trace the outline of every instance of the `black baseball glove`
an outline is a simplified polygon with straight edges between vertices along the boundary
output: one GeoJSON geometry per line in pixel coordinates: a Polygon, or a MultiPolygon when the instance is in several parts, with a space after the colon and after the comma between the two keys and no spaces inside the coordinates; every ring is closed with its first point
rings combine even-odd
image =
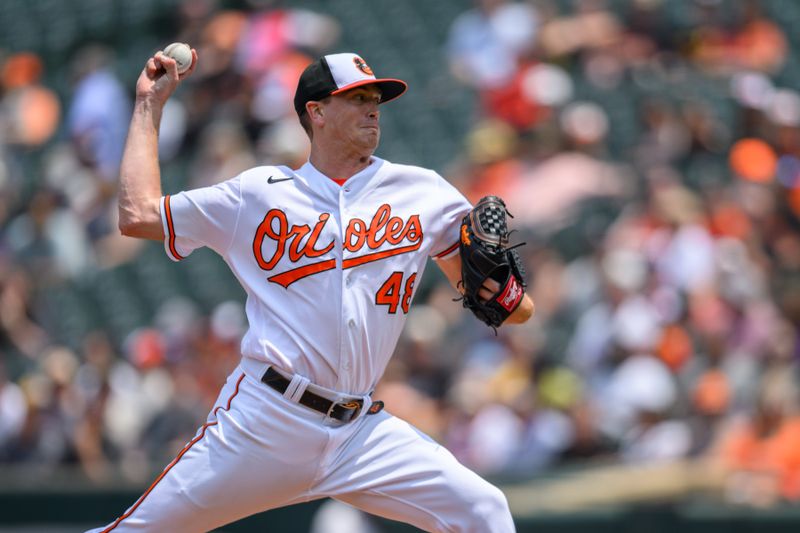
{"type": "Polygon", "coordinates": [[[480,200],[462,220],[460,246],[462,270],[463,306],[469,309],[481,320],[493,328],[499,327],[514,311],[522,302],[526,285],[524,278],[524,269],[520,258],[515,248],[522,245],[508,246],[508,238],[509,234],[506,216],[510,216],[502,199],[496,196],[486,196],[480,200]],[[484,283],[489,279],[495,280],[501,286],[488,300],[478,295],[482,287],[489,292],[494,292],[484,283]]]}

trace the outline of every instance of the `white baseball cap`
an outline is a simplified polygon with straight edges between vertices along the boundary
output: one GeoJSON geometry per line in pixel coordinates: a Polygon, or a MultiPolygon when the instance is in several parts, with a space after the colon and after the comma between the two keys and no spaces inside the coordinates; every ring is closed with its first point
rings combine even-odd
{"type": "Polygon", "coordinates": [[[328,96],[337,94],[360,86],[372,84],[378,85],[381,90],[381,104],[401,96],[407,90],[407,84],[402,80],[391,78],[376,78],[372,70],[362,58],[356,54],[350,53],[340,53],[323,56],[312,63],[301,73],[294,99],[294,107],[299,116],[305,113],[305,104],[310,101],[318,101],[328,96]]]}

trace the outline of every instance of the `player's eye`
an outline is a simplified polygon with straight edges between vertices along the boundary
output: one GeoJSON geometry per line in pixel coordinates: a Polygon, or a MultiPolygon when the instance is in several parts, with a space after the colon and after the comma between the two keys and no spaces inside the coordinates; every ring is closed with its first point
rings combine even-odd
{"type": "Polygon", "coordinates": [[[355,102],[362,103],[371,102],[380,103],[381,99],[380,95],[373,96],[365,93],[357,93],[352,96],[355,102]]]}

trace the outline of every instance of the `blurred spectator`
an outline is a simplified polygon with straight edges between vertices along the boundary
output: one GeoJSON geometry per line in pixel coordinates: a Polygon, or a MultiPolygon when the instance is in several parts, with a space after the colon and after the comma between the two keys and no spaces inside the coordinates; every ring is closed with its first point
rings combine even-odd
{"type": "Polygon", "coordinates": [[[329,49],[339,37],[340,29],[338,22],[329,16],[303,9],[277,7],[273,5],[271,9],[256,11],[249,16],[240,34],[236,58],[238,70],[254,84],[254,93],[251,111],[252,116],[261,122],[268,123],[293,113],[292,101],[297,80],[301,72],[311,61],[309,55],[316,56],[329,49]]]}
{"type": "Polygon", "coordinates": [[[604,0],[576,0],[574,13],[556,15],[549,18],[542,26],[539,39],[544,56],[555,57],[565,56],[586,49],[602,48],[613,44],[621,39],[623,27],[615,14],[608,9],[608,3],[604,0]]]}
{"type": "Polygon", "coordinates": [[[534,43],[537,32],[538,20],[537,14],[532,5],[527,3],[505,0],[476,0],[473,8],[461,14],[452,24],[447,45],[447,51],[451,69],[456,77],[475,88],[489,90],[501,87],[511,80],[517,69],[518,58],[528,52],[534,43]]]}
{"type": "Polygon", "coordinates": [[[7,142],[27,147],[39,146],[51,138],[55,132],[61,117],[61,106],[55,93],[40,84],[43,71],[41,59],[33,53],[24,52],[10,56],[1,67],[0,78],[5,95],[2,100],[2,112],[5,122],[7,142]]]}
{"type": "Polygon", "coordinates": [[[569,223],[573,218],[576,209],[586,200],[599,197],[621,197],[627,193],[625,172],[620,165],[601,159],[602,147],[608,133],[608,117],[600,107],[594,104],[574,101],[563,110],[560,117],[560,134],[555,134],[551,153],[539,154],[535,164],[516,182],[516,186],[508,195],[508,207],[521,224],[531,227],[546,227],[550,232],[569,223]]]}
{"type": "Polygon", "coordinates": [[[113,57],[111,50],[98,45],[91,45],[79,51],[74,58],[72,66],[74,87],[66,121],[74,152],[80,162],[88,171],[91,182],[90,200],[82,205],[84,211],[79,213],[85,224],[89,236],[94,242],[111,233],[116,233],[116,226],[111,226],[108,214],[111,199],[115,196],[116,180],[125,140],[131,111],[130,96],[112,71],[113,57]]]}
{"type": "Polygon", "coordinates": [[[489,120],[477,123],[468,134],[466,140],[466,157],[462,166],[452,169],[449,179],[457,184],[467,197],[474,202],[489,194],[495,194],[507,199],[509,192],[516,188],[524,170],[523,163],[517,156],[519,141],[513,129],[506,123],[496,120],[489,120]]]}
{"type": "Polygon", "coordinates": [[[63,278],[76,276],[94,264],[92,251],[85,228],[74,212],[62,205],[61,198],[53,191],[43,188],[36,192],[30,203],[28,210],[8,223],[6,237],[10,248],[22,265],[26,266],[42,283],[54,282],[63,278]]]}
{"type": "Polygon", "coordinates": [[[206,126],[199,141],[199,149],[196,155],[196,159],[192,166],[189,183],[192,188],[204,187],[214,185],[256,165],[247,137],[239,124],[227,121],[215,121],[206,126]]]}
{"type": "Polygon", "coordinates": [[[735,502],[761,506],[767,506],[782,500],[800,501],[800,420],[797,416],[798,389],[792,373],[775,371],[766,374],[761,384],[760,396],[754,413],[731,422],[720,435],[712,450],[729,471],[728,489],[730,498],[735,502]]]}
{"type": "MultiPolygon", "coordinates": [[[[451,72],[465,84],[478,90],[481,97],[484,111],[489,116],[501,119],[521,130],[525,129],[540,121],[548,112],[542,102],[548,96],[538,94],[536,89],[542,86],[540,78],[536,77],[537,62],[531,59],[538,30],[538,14],[531,3],[505,0],[476,0],[474,8],[460,15],[451,25],[447,46],[448,59],[451,72]]],[[[554,83],[551,90],[557,91],[558,86],[554,83]]]]}
{"type": "Polygon", "coordinates": [[[77,153],[84,164],[95,171],[101,180],[113,182],[116,178],[123,150],[131,108],[128,93],[111,70],[113,60],[110,50],[99,46],[92,46],[81,50],[74,60],[74,92],[68,112],[67,120],[71,138],[77,153]]]}
{"type": "Polygon", "coordinates": [[[4,357],[19,354],[34,359],[51,341],[50,336],[42,328],[35,318],[34,303],[34,281],[26,271],[17,267],[9,268],[3,264],[2,277],[2,285],[0,289],[0,323],[5,351],[4,357]]]}
{"type": "Polygon", "coordinates": [[[723,7],[720,3],[705,3],[701,8],[705,10],[704,17],[711,20],[712,24],[698,26],[693,40],[695,44],[693,58],[706,68],[725,71],[743,68],[775,73],[781,67],[785,60],[787,52],[787,42],[783,32],[777,24],[763,16],[759,2],[752,0],[746,0],[737,25],[731,30],[718,23],[721,17],[715,17],[716,12],[721,12],[723,7]]]}
{"type": "Polygon", "coordinates": [[[27,414],[28,407],[23,392],[17,384],[9,381],[2,366],[0,366],[0,462],[7,462],[10,458],[6,456],[10,448],[9,444],[17,439],[22,431],[27,414]]]}

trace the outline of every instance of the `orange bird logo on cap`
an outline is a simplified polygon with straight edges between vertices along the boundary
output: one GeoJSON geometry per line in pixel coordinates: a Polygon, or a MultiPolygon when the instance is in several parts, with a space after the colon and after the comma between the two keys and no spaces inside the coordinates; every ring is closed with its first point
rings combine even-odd
{"type": "Polygon", "coordinates": [[[362,58],[357,56],[353,58],[354,65],[361,71],[366,74],[370,76],[375,76],[372,70],[366,63],[362,58]]]}

